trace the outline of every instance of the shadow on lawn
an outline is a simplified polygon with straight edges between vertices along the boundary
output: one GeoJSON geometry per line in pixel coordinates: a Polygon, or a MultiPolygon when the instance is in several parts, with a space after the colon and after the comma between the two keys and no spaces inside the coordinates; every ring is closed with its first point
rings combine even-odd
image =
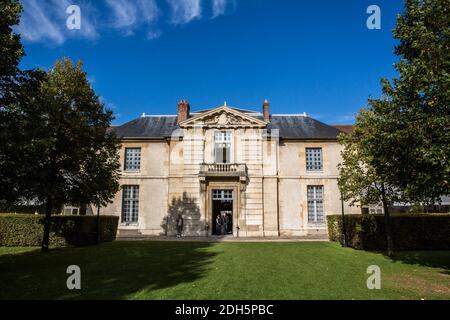
{"type": "Polygon", "coordinates": [[[443,274],[450,275],[450,251],[398,251],[400,252],[395,252],[393,257],[387,257],[395,262],[399,262],[407,264],[415,265],[419,265],[428,267],[439,268],[444,269],[443,274]]]}
{"type": "MultiPolygon", "coordinates": [[[[136,241],[126,242],[117,241],[113,243],[107,243],[97,246],[55,249],[46,254],[34,252],[0,256],[0,273],[6,284],[0,295],[0,299],[120,299],[133,298],[135,294],[142,293],[138,298],[164,299],[164,289],[173,288],[193,282],[205,276],[210,263],[218,253],[211,252],[207,250],[211,243],[197,242],[136,241]],[[81,281],[82,289],[70,291],[66,287],[67,274],[66,267],[73,264],[79,265],[81,269],[81,281]]],[[[189,298],[189,287],[179,288],[181,295],[187,295],[179,298],[189,298]]]]}

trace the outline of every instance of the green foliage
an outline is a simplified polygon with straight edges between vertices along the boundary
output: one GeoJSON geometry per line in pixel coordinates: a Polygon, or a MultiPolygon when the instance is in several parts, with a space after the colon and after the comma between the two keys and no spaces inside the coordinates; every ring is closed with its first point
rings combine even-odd
{"type": "Polygon", "coordinates": [[[402,192],[409,202],[416,203],[430,204],[436,201],[442,196],[450,193],[450,47],[450,0],[407,0],[405,13],[399,17],[393,36],[400,41],[395,53],[400,56],[400,60],[395,66],[400,76],[390,81],[382,79],[383,98],[369,100],[372,121],[365,140],[378,147],[372,150],[370,164],[381,177],[402,192]]]}
{"type": "MultiPolygon", "coordinates": [[[[63,216],[59,215],[51,217],[50,245],[56,247],[72,245],[80,246],[83,245],[96,244],[97,238],[97,216],[63,216]]],[[[40,246],[42,242],[42,237],[44,226],[44,216],[40,215],[18,214],[0,214],[0,246],[40,246]]],[[[118,224],[118,216],[100,216],[100,242],[111,241],[115,240],[118,224]]]]}
{"type": "MultiPolygon", "coordinates": [[[[23,214],[34,214],[36,213],[41,214],[45,213],[45,206],[41,204],[41,205],[37,204],[29,205],[24,205],[12,204],[14,205],[10,205],[0,206],[0,212],[3,213],[10,213],[14,214],[18,213],[23,214]]],[[[62,212],[58,212],[56,213],[60,213],[62,212]]]]}
{"type": "Polygon", "coordinates": [[[104,206],[111,200],[119,189],[119,142],[116,136],[108,131],[113,118],[111,110],[106,110],[92,89],[80,62],[74,65],[68,58],[57,61],[54,67],[46,73],[40,70],[20,71],[17,65],[24,54],[19,35],[12,33],[12,26],[18,24],[22,8],[18,0],[5,0],[0,2],[0,179],[0,207],[7,207],[20,204],[25,200],[31,200],[46,204],[47,219],[44,231],[43,251],[48,247],[49,227],[49,218],[53,208],[69,203],[84,205],[89,204],[104,206]]]}
{"type": "Polygon", "coordinates": [[[42,71],[29,71],[22,73],[20,81],[16,82],[14,89],[8,92],[14,92],[14,96],[4,100],[0,109],[0,148],[0,186],[0,205],[1,207],[19,204],[22,198],[32,198],[34,197],[30,191],[35,182],[31,174],[34,173],[38,164],[37,160],[39,156],[37,146],[34,142],[34,134],[41,125],[40,120],[36,112],[36,98],[39,94],[39,88],[41,84],[46,78],[46,73],[42,71]]]}
{"type": "Polygon", "coordinates": [[[92,89],[82,68],[82,63],[73,64],[69,59],[62,59],[55,64],[54,68],[49,71],[47,81],[43,82],[37,99],[33,117],[38,117],[39,126],[33,131],[33,146],[30,158],[35,158],[36,164],[30,164],[33,170],[30,175],[35,182],[31,191],[32,195],[42,201],[52,200],[52,204],[73,203],[97,204],[106,205],[114,196],[119,189],[118,178],[118,171],[120,167],[118,157],[119,142],[115,136],[107,131],[113,118],[111,111],[106,110],[92,89]]]}
{"type": "Polygon", "coordinates": [[[388,255],[392,255],[393,251],[392,234],[389,216],[389,207],[394,201],[398,201],[402,199],[402,194],[393,184],[388,182],[383,173],[378,170],[373,164],[374,160],[374,155],[380,146],[372,140],[373,135],[382,132],[384,129],[376,125],[374,113],[370,110],[361,109],[357,117],[353,132],[348,135],[340,135],[339,140],[344,148],[341,154],[343,159],[342,163],[338,165],[339,174],[338,183],[342,199],[350,202],[350,205],[368,205],[382,203],[385,216],[385,233],[388,255]]]}
{"type": "Polygon", "coordinates": [[[439,200],[442,195],[450,194],[450,49],[450,0],[407,0],[405,13],[398,18],[397,25],[394,31],[394,37],[400,40],[395,53],[400,56],[400,61],[395,65],[400,77],[391,81],[382,79],[383,97],[379,99],[369,99],[369,107],[361,110],[357,116],[354,132],[347,136],[340,136],[340,142],[344,145],[343,162],[339,167],[340,178],[338,182],[343,199],[353,204],[369,204],[382,202],[385,213],[384,223],[388,254],[392,254],[394,231],[390,231],[389,205],[396,200],[416,204],[432,204],[439,200]]]}
{"type": "Polygon", "coordinates": [[[357,116],[353,132],[349,134],[342,134],[338,137],[340,144],[344,147],[341,153],[342,161],[338,166],[339,173],[338,184],[343,199],[353,205],[367,205],[383,203],[387,206],[401,199],[401,195],[394,187],[387,183],[381,174],[371,164],[373,161],[373,154],[380,145],[372,143],[371,136],[374,130],[374,114],[370,110],[362,109],[357,116]]]}
{"type": "MultiPolygon", "coordinates": [[[[450,214],[403,214],[390,216],[394,250],[450,250],[450,214]]],[[[384,215],[345,215],[345,225],[347,244],[352,248],[368,250],[386,250],[385,219],[384,215]]],[[[342,233],[342,215],[327,215],[328,230],[330,241],[335,241],[340,242],[342,233]]]]}
{"type": "Polygon", "coordinates": [[[23,48],[20,42],[20,35],[13,33],[12,26],[17,25],[19,22],[20,15],[22,10],[22,7],[18,0],[2,0],[0,3],[0,87],[3,96],[3,90],[14,78],[18,72],[18,65],[20,60],[24,54],[23,48]]]}
{"type": "Polygon", "coordinates": [[[86,78],[80,62],[75,65],[68,58],[57,62],[54,68],[47,73],[35,72],[34,81],[25,82],[19,92],[24,95],[20,103],[10,106],[6,112],[9,125],[2,132],[5,142],[0,153],[0,176],[4,182],[1,187],[3,198],[10,202],[22,199],[35,199],[41,202],[51,202],[52,208],[65,203],[106,205],[119,189],[118,178],[119,163],[118,158],[119,143],[116,137],[107,131],[113,118],[111,111],[106,110],[95,94],[86,78]]]}
{"type": "Polygon", "coordinates": [[[12,26],[18,25],[22,7],[18,0],[2,0],[0,3],[0,142],[0,204],[14,202],[23,191],[20,187],[17,181],[23,176],[20,171],[20,155],[21,149],[14,145],[20,145],[20,128],[18,119],[21,117],[18,106],[26,103],[30,100],[29,95],[36,91],[31,88],[36,86],[36,82],[34,78],[39,73],[28,71],[21,71],[18,66],[20,59],[24,56],[24,51],[20,41],[20,37],[12,31],[12,26]]]}

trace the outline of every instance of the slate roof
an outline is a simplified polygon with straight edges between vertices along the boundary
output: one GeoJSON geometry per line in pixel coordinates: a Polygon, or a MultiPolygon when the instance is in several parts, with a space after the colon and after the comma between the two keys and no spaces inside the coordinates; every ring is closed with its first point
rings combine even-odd
{"type": "MultiPolygon", "coordinates": [[[[281,139],[317,140],[336,140],[338,135],[341,131],[336,128],[306,116],[300,115],[272,115],[271,120],[268,126],[270,130],[279,129],[279,135],[281,139]]],[[[111,129],[121,138],[124,139],[161,139],[171,137],[174,130],[179,129],[177,122],[177,116],[143,116],[117,127],[111,129]]],[[[253,116],[256,118],[262,120],[263,116],[253,116]]]]}
{"type": "Polygon", "coordinates": [[[353,132],[353,127],[355,126],[351,125],[332,125],[332,126],[345,133],[349,134],[353,132]]]}
{"type": "Polygon", "coordinates": [[[177,116],[144,116],[131,121],[115,128],[113,130],[119,138],[126,139],[138,138],[139,139],[159,139],[164,138],[171,137],[173,131],[179,128],[177,124],[177,116]]]}
{"type": "Polygon", "coordinates": [[[335,128],[307,116],[297,115],[285,115],[281,116],[273,115],[270,120],[270,129],[278,129],[280,138],[285,139],[294,139],[317,140],[335,140],[341,131],[335,128]]]}

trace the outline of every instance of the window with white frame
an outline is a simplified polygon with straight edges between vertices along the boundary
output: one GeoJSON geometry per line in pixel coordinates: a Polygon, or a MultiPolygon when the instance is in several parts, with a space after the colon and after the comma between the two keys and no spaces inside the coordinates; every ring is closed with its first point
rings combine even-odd
{"type": "Polygon", "coordinates": [[[322,171],[323,169],[322,152],[322,148],[306,148],[306,167],[307,171],[322,171]]]}
{"type": "Polygon", "coordinates": [[[382,205],[369,205],[368,210],[369,210],[369,214],[383,214],[384,212],[382,205]]]}
{"type": "Polygon", "coordinates": [[[324,186],[308,186],[307,189],[308,213],[308,223],[324,223],[324,206],[323,202],[324,194],[324,186]]]}
{"type": "Polygon", "coordinates": [[[214,139],[214,151],[215,163],[230,163],[231,161],[231,148],[232,136],[231,132],[227,131],[217,131],[219,132],[215,132],[214,139]]]}
{"type": "Polygon", "coordinates": [[[75,206],[68,205],[64,205],[63,210],[63,214],[66,215],[78,215],[80,211],[80,208],[75,206]]]}
{"type": "Polygon", "coordinates": [[[125,171],[138,171],[140,170],[141,156],[141,148],[125,148],[125,171]]]}
{"type": "Polygon", "coordinates": [[[213,190],[213,200],[216,200],[229,201],[233,200],[233,190],[213,190]]]}
{"type": "Polygon", "coordinates": [[[138,223],[139,205],[139,186],[135,185],[127,185],[123,187],[123,192],[122,215],[122,223],[138,223]]]}

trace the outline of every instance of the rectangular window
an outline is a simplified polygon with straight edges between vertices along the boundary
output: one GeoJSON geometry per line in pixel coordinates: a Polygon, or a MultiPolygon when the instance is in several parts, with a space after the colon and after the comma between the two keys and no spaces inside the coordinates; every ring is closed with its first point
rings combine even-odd
{"type": "Polygon", "coordinates": [[[232,137],[231,132],[223,131],[219,131],[221,132],[215,132],[214,140],[215,144],[214,143],[215,159],[215,163],[230,163],[231,161],[231,145],[232,137]]]}
{"type": "Polygon", "coordinates": [[[138,223],[139,203],[139,186],[134,186],[128,185],[123,187],[123,193],[122,216],[122,223],[138,223]]]}
{"type": "Polygon", "coordinates": [[[323,202],[324,194],[324,186],[308,186],[307,189],[308,213],[308,223],[324,223],[324,206],[323,202]]]}
{"type": "Polygon", "coordinates": [[[140,169],[141,155],[141,148],[125,148],[125,171],[139,171],[140,169]]]}
{"type": "Polygon", "coordinates": [[[213,190],[213,200],[233,200],[233,190],[213,190]]]}
{"type": "Polygon", "coordinates": [[[322,148],[306,148],[306,167],[307,171],[321,171],[323,170],[322,159],[322,148]]]}
{"type": "Polygon", "coordinates": [[[63,209],[63,214],[66,215],[78,215],[79,213],[79,208],[77,207],[72,206],[68,205],[65,205],[63,209]]]}

